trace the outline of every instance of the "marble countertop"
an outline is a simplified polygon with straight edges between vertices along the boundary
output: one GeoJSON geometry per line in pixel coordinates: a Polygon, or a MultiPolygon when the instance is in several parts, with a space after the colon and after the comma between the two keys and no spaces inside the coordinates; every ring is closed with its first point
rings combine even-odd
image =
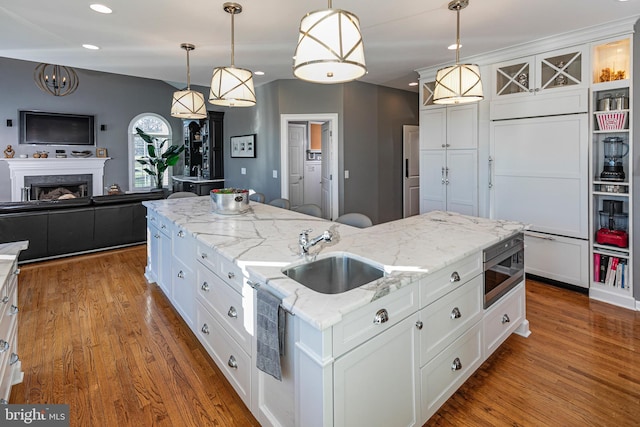
{"type": "Polygon", "coordinates": [[[203,243],[216,249],[220,255],[232,261],[250,275],[251,279],[267,286],[283,299],[283,307],[321,330],[338,323],[344,315],[420,278],[479,251],[526,228],[521,223],[466,216],[454,213],[437,211],[360,229],[260,203],[251,202],[249,211],[241,215],[222,215],[211,212],[210,196],[193,198],[146,201],[143,204],[187,231],[203,243]],[[282,273],[283,267],[339,252],[346,252],[382,266],[385,271],[385,277],[344,293],[332,295],[318,293],[290,279],[282,273]],[[306,258],[300,255],[297,236],[304,229],[311,229],[310,238],[319,235],[325,230],[332,231],[333,239],[330,243],[320,243],[312,248],[306,258]]]}
{"type": "Polygon", "coordinates": [[[27,249],[28,245],[28,241],[18,241],[20,242],[15,242],[0,244],[0,280],[2,280],[1,284],[12,272],[13,263],[18,256],[21,251],[27,249]]]}

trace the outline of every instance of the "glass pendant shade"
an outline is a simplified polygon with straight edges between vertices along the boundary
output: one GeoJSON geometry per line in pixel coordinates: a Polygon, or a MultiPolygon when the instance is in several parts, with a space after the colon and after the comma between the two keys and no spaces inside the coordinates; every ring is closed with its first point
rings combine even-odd
{"type": "Polygon", "coordinates": [[[347,11],[329,8],[329,9],[311,12],[304,16],[301,21],[299,31],[299,38],[295,54],[293,72],[296,77],[307,81],[327,84],[348,82],[362,77],[366,72],[363,41],[358,17],[347,11]]]}
{"type": "Polygon", "coordinates": [[[204,97],[202,93],[191,90],[174,91],[171,112],[171,116],[184,119],[203,119],[207,117],[204,97]]]}
{"type": "Polygon", "coordinates": [[[252,106],[256,104],[256,99],[252,75],[252,71],[231,66],[232,67],[218,67],[214,69],[211,84],[209,102],[215,105],[235,107],[241,107],[252,106]]]}
{"type": "Polygon", "coordinates": [[[483,91],[479,67],[473,64],[456,64],[456,65],[440,69],[437,73],[434,94],[434,103],[439,104],[456,104],[481,101],[483,98],[483,91]]]}

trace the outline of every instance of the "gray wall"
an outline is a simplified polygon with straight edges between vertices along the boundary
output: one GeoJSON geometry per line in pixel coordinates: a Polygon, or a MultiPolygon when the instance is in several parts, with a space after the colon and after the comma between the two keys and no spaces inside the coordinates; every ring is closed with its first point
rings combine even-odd
{"type": "MultiPolygon", "coordinates": [[[[127,132],[130,121],[139,114],[147,112],[157,113],[169,121],[174,131],[174,143],[181,143],[181,121],[170,116],[172,94],[176,89],[161,81],[79,69],[75,69],[79,79],[78,89],[72,94],[62,97],[56,97],[45,93],[36,86],[33,79],[33,73],[37,63],[4,58],[0,58],[0,68],[2,72],[0,84],[0,145],[3,151],[7,144],[13,145],[17,155],[26,153],[30,156],[36,151],[46,149],[53,156],[56,148],[66,149],[68,154],[73,149],[88,149],[95,150],[95,147],[62,146],[56,147],[47,147],[18,144],[19,132],[19,110],[38,110],[50,112],[93,114],[96,119],[96,141],[97,147],[107,148],[110,159],[105,165],[105,187],[116,182],[124,189],[128,189],[128,143],[127,132]],[[13,127],[6,127],[6,119],[12,119],[13,127]],[[106,125],[106,131],[99,131],[100,124],[106,125]]],[[[11,200],[9,171],[7,163],[0,160],[0,201],[11,200]]]]}
{"type": "Polygon", "coordinates": [[[338,140],[339,170],[336,174],[339,180],[340,212],[363,212],[376,223],[402,218],[402,124],[418,125],[418,94],[357,82],[338,85],[313,84],[298,80],[280,80],[257,88],[257,107],[225,109],[225,169],[226,185],[251,188],[265,194],[267,201],[280,196],[280,114],[292,114],[337,113],[339,118],[338,140]],[[257,133],[257,157],[253,159],[231,159],[228,150],[230,136],[257,133]],[[344,170],[349,170],[351,178],[344,180],[344,170]],[[248,171],[245,176],[239,172],[243,167],[248,171]],[[273,170],[278,171],[278,178],[273,178],[273,170]]]}

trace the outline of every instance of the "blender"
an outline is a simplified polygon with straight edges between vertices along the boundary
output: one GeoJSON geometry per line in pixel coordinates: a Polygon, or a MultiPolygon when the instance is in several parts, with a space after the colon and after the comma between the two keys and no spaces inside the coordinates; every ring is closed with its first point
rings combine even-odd
{"type": "Polygon", "coordinates": [[[604,181],[625,181],[625,174],[621,160],[625,156],[628,154],[629,149],[628,144],[624,143],[622,137],[608,137],[603,140],[604,150],[604,168],[600,175],[600,179],[604,181]]]}

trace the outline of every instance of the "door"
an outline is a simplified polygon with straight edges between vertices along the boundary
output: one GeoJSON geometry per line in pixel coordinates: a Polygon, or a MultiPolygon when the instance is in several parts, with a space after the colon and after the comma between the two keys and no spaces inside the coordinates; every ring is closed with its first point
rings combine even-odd
{"type": "Polygon", "coordinates": [[[419,214],[420,209],[419,162],[419,126],[411,125],[403,125],[403,154],[404,162],[403,195],[403,217],[413,216],[419,214]]]}
{"type": "Polygon", "coordinates": [[[292,207],[300,205],[304,203],[304,151],[306,135],[306,125],[302,124],[289,124],[288,129],[288,134],[289,142],[288,146],[289,172],[289,199],[292,207]]]}
{"type": "Polygon", "coordinates": [[[420,175],[420,213],[424,213],[436,210],[446,211],[446,197],[445,174],[446,154],[446,150],[420,150],[420,166],[421,170],[420,175]]]}
{"type": "Polygon", "coordinates": [[[329,220],[334,219],[331,217],[332,181],[331,167],[332,163],[331,152],[331,125],[329,121],[322,124],[321,131],[321,155],[322,159],[321,168],[321,201],[322,217],[329,220]]]}
{"type": "Polygon", "coordinates": [[[478,197],[477,172],[477,150],[469,149],[471,150],[447,150],[447,160],[445,172],[446,196],[446,210],[472,216],[477,216],[478,197]]]}

